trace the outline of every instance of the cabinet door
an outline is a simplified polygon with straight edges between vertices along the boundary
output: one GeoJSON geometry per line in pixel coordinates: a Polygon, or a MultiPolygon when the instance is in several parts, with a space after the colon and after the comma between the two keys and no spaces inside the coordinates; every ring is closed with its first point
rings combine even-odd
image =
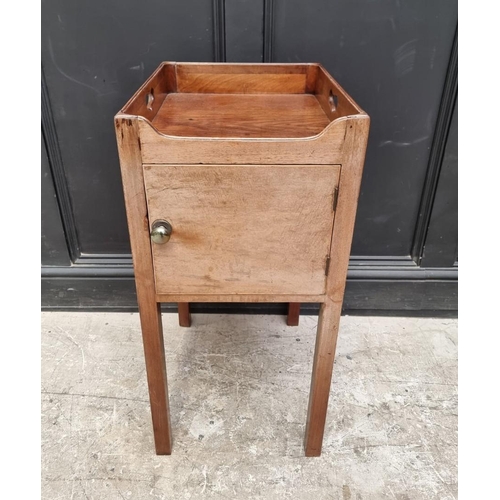
{"type": "Polygon", "coordinates": [[[330,248],[334,217],[334,201],[340,170],[339,165],[264,165],[144,165],[144,171],[150,224],[159,219],[167,220],[174,228],[169,242],[162,245],[152,244],[156,286],[157,293],[200,294],[323,294],[325,290],[325,267],[330,248]]]}

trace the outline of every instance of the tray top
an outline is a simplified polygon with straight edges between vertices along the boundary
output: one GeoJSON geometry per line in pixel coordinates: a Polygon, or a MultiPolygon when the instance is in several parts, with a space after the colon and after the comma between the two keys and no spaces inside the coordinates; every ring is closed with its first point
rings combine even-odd
{"type": "Polygon", "coordinates": [[[319,64],[268,64],[188,63],[164,62],[149,78],[116,116],[120,119],[136,117],[147,121],[152,126],[153,132],[161,136],[197,139],[246,139],[253,141],[258,138],[278,140],[283,139],[303,139],[317,136],[332,127],[333,123],[343,117],[365,114],[331,76],[319,64]]]}
{"type": "Polygon", "coordinates": [[[295,138],[314,136],[321,132],[330,122],[314,94],[234,94],[180,93],[173,93],[167,95],[152,122],[153,126],[161,133],[172,136],[195,137],[295,138]]]}

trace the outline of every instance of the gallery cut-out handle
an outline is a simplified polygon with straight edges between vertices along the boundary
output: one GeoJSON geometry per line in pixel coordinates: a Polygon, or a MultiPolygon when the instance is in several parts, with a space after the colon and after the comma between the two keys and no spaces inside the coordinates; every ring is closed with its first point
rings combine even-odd
{"type": "Polygon", "coordinates": [[[155,90],[151,89],[151,92],[146,95],[146,106],[148,110],[152,110],[153,108],[153,103],[155,99],[154,96],[154,91],[155,90]]]}
{"type": "Polygon", "coordinates": [[[330,106],[331,111],[334,112],[336,111],[338,104],[338,96],[336,95],[330,90],[328,101],[330,106]]]}

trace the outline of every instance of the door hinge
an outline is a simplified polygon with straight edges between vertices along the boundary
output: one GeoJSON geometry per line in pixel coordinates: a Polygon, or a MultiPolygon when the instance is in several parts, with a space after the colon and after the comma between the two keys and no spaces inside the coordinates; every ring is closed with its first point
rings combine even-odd
{"type": "Polygon", "coordinates": [[[328,276],[331,259],[330,256],[327,256],[326,260],[325,271],[325,276],[328,276]]]}
{"type": "Polygon", "coordinates": [[[332,209],[335,213],[337,207],[338,195],[338,187],[335,187],[334,189],[333,196],[332,209]]]}

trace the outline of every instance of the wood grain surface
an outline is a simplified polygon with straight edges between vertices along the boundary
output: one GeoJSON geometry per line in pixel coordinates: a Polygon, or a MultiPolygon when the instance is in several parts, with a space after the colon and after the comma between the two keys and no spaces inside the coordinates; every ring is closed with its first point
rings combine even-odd
{"type": "Polygon", "coordinates": [[[287,321],[287,325],[290,326],[298,326],[299,324],[300,312],[300,302],[290,302],[288,305],[287,321]]]}
{"type": "Polygon", "coordinates": [[[236,93],[240,94],[255,93],[304,94],[306,87],[307,65],[288,64],[271,64],[267,65],[245,64],[181,64],[176,65],[178,92],[188,93],[192,92],[217,93],[236,93]]]}
{"type": "Polygon", "coordinates": [[[295,294],[242,294],[228,293],[224,294],[204,293],[200,294],[196,293],[181,294],[171,293],[158,293],[156,297],[157,302],[176,302],[176,303],[189,301],[203,303],[217,302],[232,303],[248,303],[269,302],[280,303],[293,302],[314,303],[323,303],[326,299],[326,294],[313,295],[309,294],[305,295],[295,294]]]}
{"type": "Polygon", "coordinates": [[[186,327],[190,327],[191,325],[191,320],[190,307],[189,302],[178,302],[178,310],[179,326],[186,327]]]}
{"type": "Polygon", "coordinates": [[[313,136],[320,133],[330,122],[315,96],[310,94],[226,94],[174,93],[167,96],[152,122],[153,126],[162,134],[184,137],[219,137],[288,138],[313,136]]]}
{"type": "Polygon", "coordinates": [[[321,304],[318,322],[311,381],[308,410],[304,440],[304,447],[306,456],[320,456],[322,447],[330,390],[339,326],[341,304],[332,302],[327,296],[326,301],[321,304]]]}
{"type": "Polygon", "coordinates": [[[313,367],[309,405],[305,436],[305,456],[319,456],[321,452],[336,346],[343,301],[358,199],[367,143],[370,119],[366,114],[349,118],[343,152],[336,216],[332,235],[331,258],[332,264],[329,268],[327,279],[325,302],[321,305],[313,367]]]}
{"type": "Polygon", "coordinates": [[[316,79],[314,93],[323,110],[328,118],[332,121],[338,118],[346,116],[355,115],[361,112],[360,109],[342,88],[323,68],[319,68],[316,79]]]}
{"type": "Polygon", "coordinates": [[[150,120],[152,120],[160,108],[164,100],[168,93],[175,92],[177,87],[175,77],[175,66],[167,65],[161,65],[139,89],[122,109],[123,114],[138,115],[150,120]],[[151,93],[154,99],[150,109],[148,109],[147,102],[147,95],[151,93]]]}
{"type": "Polygon", "coordinates": [[[115,125],[122,177],[128,224],[130,235],[139,310],[143,340],[156,451],[158,455],[171,454],[171,431],[165,357],[160,307],[155,298],[154,277],[148,223],[148,214],[138,138],[137,120],[123,118],[118,115],[115,119],[115,125]]]}
{"type": "Polygon", "coordinates": [[[313,164],[321,165],[339,163],[344,138],[346,131],[346,122],[342,120],[330,123],[319,135],[311,138],[235,138],[176,137],[164,135],[158,132],[150,122],[140,118],[139,123],[143,162],[151,164],[157,163],[186,164],[313,164]]]}
{"type": "Polygon", "coordinates": [[[169,242],[163,245],[153,245],[156,291],[160,294],[203,294],[322,294],[325,290],[325,265],[329,254],[333,219],[333,194],[338,181],[340,166],[244,166],[144,165],[144,172],[150,220],[165,219],[172,224],[173,232],[169,242]]]}

